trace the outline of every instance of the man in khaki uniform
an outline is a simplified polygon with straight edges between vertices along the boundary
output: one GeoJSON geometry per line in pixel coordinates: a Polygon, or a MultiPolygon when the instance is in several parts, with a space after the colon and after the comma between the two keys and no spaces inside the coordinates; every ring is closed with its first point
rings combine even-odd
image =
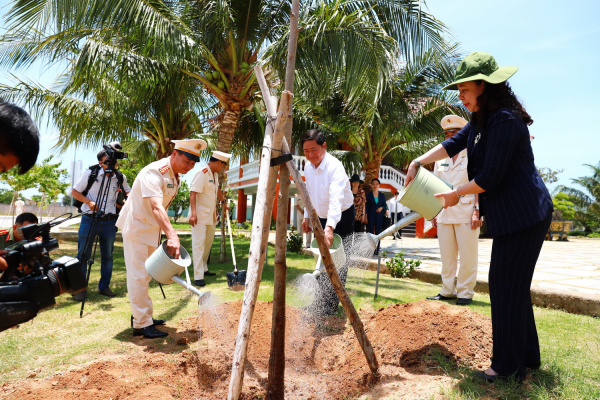
{"type": "MultiPolygon", "coordinates": [[[[476,282],[478,262],[478,242],[480,227],[482,222],[479,217],[478,194],[464,195],[455,207],[450,207],[441,211],[432,221],[433,226],[437,228],[438,237],[442,262],[442,288],[437,296],[426,297],[430,300],[446,300],[453,299],[458,296],[457,305],[469,305],[472,301],[476,282]],[[460,253],[460,269],[457,277],[458,257],[460,253]]],[[[469,182],[467,171],[467,150],[465,149],[453,158],[448,158],[435,162],[434,174],[455,187],[460,186],[469,182]]],[[[455,115],[448,115],[442,119],[441,124],[448,140],[467,124],[466,120],[455,115]]]]}
{"type": "Polygon", "coordinates": [[[190,216],[189,221],[192,227],[192,237],[194,272],[194,285],[201,287],[205,286],[204,275],[213,276],[217,274],[208,271],[207,262],[213,242],[217,221],[216,208],[217,198],[221,201],[225,213],[229,207],[219,187],[218,174],[226,167],[231,155],[220,151],[213,151],[208,163],[202,166],[200,170],[194,176],[190,186],[190,216]]]}
{"type": "Polygon", "coordinates": [[[165,320],[156,320],[152,318],[153,310],[152,301],[148,292],[148,285],[151,279],[145,268],[145,261],[154,251],[160,243],[161,230],[167,235],[167,253],[175,258],[180,258],[180,244],[179,239],[168,218],[167,211],[180,186],[179,175],[188,173],[199,159],[200,151],[207,147],[206,141],[199,139],[191,140],[174,140],[175,148],[171,156],[152,163],[142,169],[135,180],[128,198],[115,225],[122,230],[124,254],[127,273],[127,285],[132,313],[133,336],[142,335],[147,338],[157,338],[169,335],[159,330],[154,326],[165,324],[165,320]]]}

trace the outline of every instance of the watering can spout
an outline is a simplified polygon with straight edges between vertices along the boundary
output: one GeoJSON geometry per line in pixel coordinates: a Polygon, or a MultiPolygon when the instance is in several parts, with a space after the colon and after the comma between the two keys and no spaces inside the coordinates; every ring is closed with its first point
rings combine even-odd
{"type": "Polygon", "coordinates": [[[202,292],[190,284],[188,284],[185,280],[180,277],[176,275],[171,278],[173,282],[174,282],[180,285],[192,293],[198,296],[199,297],[198,302],[199,306],[207,302],[211,297],[211,293],[209,292],[202,292]]]}
{"type": "Polygon", "coordinates": [[[377,235],[371,234],[369,232],[369,243],[372,248],[376,249],[378,243],[382,238],[395,232],[412,223],[421,218],[420,213],[412,212],[406,216],[396,223],[377,235]]]}

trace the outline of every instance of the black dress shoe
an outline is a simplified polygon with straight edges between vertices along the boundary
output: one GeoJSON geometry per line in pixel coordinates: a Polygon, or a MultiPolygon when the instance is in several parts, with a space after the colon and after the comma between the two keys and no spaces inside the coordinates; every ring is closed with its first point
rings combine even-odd
{"type": "Polygon", "coordinates": [[[458,305],[468,305],[472,303],[472,299],[466,298],[458,298],[457,302],[455,303],[458,305]]]}
{"type": "Polygon", "coordinates": [[[204,280],[203,279],[201,280],[194,280],[194,285],[199,287],[203,287],[207,285],[206,284],[204,280]]]}
{"type": "MultiPolygon", "coordinates": [[[[154,327],[155,326],[158,325],[162,325],[166,324],[166,320],[157,320],[153,318],[152,318],[154,327]]],[[[131,316],[130,322],[131,324],[132,329],[133,327],[133,316],[131,316]]]]}
{"type": "Polygon", "coordinates": [[[216,276],[217,274],[213,272],[207,271],[205,271],[204,274],[206,276],[216,276]]]}
{"type": "Polygon", "coordinates": [[[500,376],[501,375],[489,375],[483,371],[476,371],[475,374],[476,377],[486,380],[491,383],[495,382],[500,376]]]}
{"type": "Polygon", "coordinates": [[[165,337],[169,335],[167,334],[169,333],[158,330],[154,325],[150,325],[150,326],[143,328],[133,328],[133,336],[142,336],[142,334],[145,338],[149,338],[151,339],[165,337]]]}
{"type": "Polygon", "coordinates": [[[430,296],[425,299],[432,300],[453,300],[456,298],[454,297],[447,297],[443,295],[439,294],[435,296],[430,296]]]}
{"type": "Polygon", "coordinates": [[[99,291],[100,294],[104,296],[110,297],[114,297],[117,295],[109,288],[105,289],[103,289],[99,291]]]}

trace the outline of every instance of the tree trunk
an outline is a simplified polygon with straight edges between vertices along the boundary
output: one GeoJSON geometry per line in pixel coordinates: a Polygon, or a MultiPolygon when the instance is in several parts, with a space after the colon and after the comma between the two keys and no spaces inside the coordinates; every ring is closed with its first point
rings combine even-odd
{"type": "MultiPolygon", "coordinates": [[[[271,348],[268,371],[267,400],[284,400],[285,384],[285,341],[286,315],[285,311],[286,301],[286,283],[287,267],[286,263],[287,229],[287,219],[290,181],[289,176],[289,170],[286,164],[282,164],[279,169],[279,185],[280,193],[278,205],[274,270],[274,286],[271,343],[271,348]]],[[[298,32],[299,0],[293,0],[290,18],[290,34],[286,70],[285,93],[293,93],[293,89],[295,73],[295,64],[298,32]]],[[[291,142],[291,134],[293,125],[292,104],[290,99],[288,110],[282,110],[288,113],[288,120],[284,127],[285,137],[288,143],[291,142]]],[[[285,102],[282,97],[282,108],[285,102]]]]}
{"type": "Polygon", "coordinates": [[[382,160],[378,155],[374,155],[372,161],[365,162],[365,186],[370,187],[372,179],[379,177],[379,173],[382,162],[382,160]]]}
{"type": "MultiPolygon", "coordinates": [[[[238,124],[241,113],[241,110],[224,110],[219,130],[219,134],[217,144],[217,150],[222,152],[229,153],[231,148],[232,141],[238,124]]],[[[220,253],[220,262],[224,263],[226,260],[225,225],[225,211],[222,209],[221,216],[221,230],[220,253]]],[[[219,175],[219,186],[222,192],[224,189],[224,177],[225,173],[221,172],[219,175]]]]}

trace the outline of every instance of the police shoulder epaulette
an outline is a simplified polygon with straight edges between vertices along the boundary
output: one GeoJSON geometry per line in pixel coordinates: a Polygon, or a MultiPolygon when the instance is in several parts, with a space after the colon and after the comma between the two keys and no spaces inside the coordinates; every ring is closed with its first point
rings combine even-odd
{"type": "Polygon", "coordinates": [[[168,165],[166,165],[164,166],[160,168],[159,167],[159,172],[162,174],[164,174],[170,170],[170,166],[168,165]]]}
{"type": "Polygon", "coordinates": [[[5,235],[9,233],[9,230],[0,230],[0,235],[5,235]]]}
{"type": "Polygon", "coordinates": [[[207,173],[209,169],[207,168],[209,167],[205,167],[202,171],[203,173],[207,173]]]}

